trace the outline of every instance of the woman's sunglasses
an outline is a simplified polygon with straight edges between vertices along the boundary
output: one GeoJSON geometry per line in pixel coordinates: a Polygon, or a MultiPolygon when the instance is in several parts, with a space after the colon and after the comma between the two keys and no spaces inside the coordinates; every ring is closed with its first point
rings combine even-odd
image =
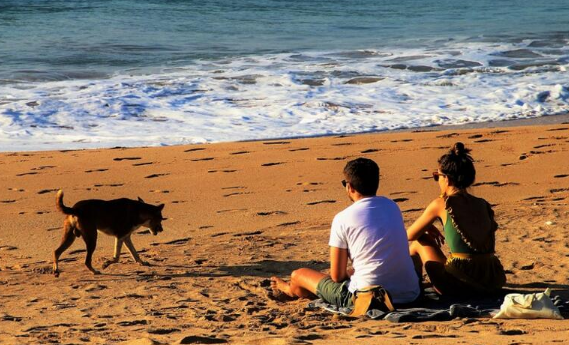
{"type": "Polygon", "coordinates": [[[447,176],[447,175],[440,173],[437,171],[436,171],[432,173],[433,179],[438,182],[440,176],[447,176]]]}

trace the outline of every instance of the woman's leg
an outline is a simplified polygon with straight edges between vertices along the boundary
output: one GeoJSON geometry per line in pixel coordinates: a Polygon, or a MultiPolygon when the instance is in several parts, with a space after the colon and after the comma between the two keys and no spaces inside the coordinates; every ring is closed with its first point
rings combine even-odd
{"type": "Polygon", "coordinates": [[[323,278],[328,277],[324,273],[307,268],[301,268],[292,272],[290,282],[288,283],[281,279],[276,277],[271,277],[271,286],[274,291],[279,291],[293,298],[315,298],[318,284],[323,278]]]}
{"type": "Polygon", "coordinates": [[[439,246],[433,240],[428,237],[423,237],[418,240],[412,242],[410,246],[410,254],[413,260],[415,267],[420,279],[422,279],[422,267],[425,267],[426,272],[431,282],[437,291],[441,292],[440,287],[446,286],[446,277],[444,265],[445,265],[447,259],[439,246]]]}

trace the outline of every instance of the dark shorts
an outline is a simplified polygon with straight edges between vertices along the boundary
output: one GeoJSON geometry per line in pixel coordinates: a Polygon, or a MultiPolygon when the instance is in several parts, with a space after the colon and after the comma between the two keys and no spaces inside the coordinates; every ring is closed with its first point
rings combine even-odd
{"type": "Polygon", "coordinates": [[[317,286],[317,296],[322,299],[331,304],[335,305],[339,307],[351,307],[353,303],[352,298],[353,294],[349,292],[348,288],[350,281],[348,280],[338,283],[335,282],[329,277],[321,279],[317,286]]]}

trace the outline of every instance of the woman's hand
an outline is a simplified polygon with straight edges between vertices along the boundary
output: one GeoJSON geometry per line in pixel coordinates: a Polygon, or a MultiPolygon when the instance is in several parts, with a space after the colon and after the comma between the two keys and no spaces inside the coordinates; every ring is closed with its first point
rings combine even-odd
{"type": "Polygon", "coordinates": [[[419,240],[420,241],[425,240],[433,243],[439,248],[444,244],[445,240],[444,235],[440,232],[436,226],[432,225],[423,233],[423,234],[419,240]]]}

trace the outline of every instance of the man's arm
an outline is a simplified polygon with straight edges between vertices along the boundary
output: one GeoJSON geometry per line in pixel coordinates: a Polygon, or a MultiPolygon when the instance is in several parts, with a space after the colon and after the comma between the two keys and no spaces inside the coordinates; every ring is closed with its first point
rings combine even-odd
{"type": "Polygon", "coordinates": [[[343,281],[349,278],[350,276],[347,271],[348,255],[348,250],[346,249],[334,247],[330,247],[330,276],[333,281],[338,283],[343,281]]]}

